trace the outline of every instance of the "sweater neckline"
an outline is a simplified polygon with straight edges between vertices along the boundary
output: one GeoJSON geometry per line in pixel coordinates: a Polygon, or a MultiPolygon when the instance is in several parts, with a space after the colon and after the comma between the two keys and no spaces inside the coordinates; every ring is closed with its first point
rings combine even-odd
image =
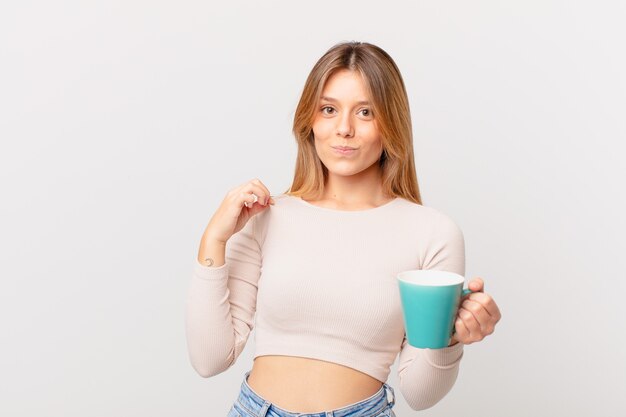
{"type": "Polygon", "coordinates": [[[369,213],[380,210],[393,205],[398,202],[401,198],[396,197],[388,202],[383,204],[379,206],[366,209],[358,210],[343,210],[324,207],[318,206],[308,202],[304,200],[298,196],[288,196],[293,198],[302,204],[306,206],[317,210],[335,213],[369,213]]]}

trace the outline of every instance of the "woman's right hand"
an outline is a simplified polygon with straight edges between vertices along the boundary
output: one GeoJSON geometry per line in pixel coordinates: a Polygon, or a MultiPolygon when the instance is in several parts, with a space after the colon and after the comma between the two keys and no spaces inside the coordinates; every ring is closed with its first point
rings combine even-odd
{"type": "Polygon", "coordinates": [[[267,203],[274,205],[274,200],[271,198],[269,190],[260,180],[255,178],[229,191],[224,199],[212,217],[204,233],[206,239],[211,242],[225,244],[228,239],[243,228],[250,218],[264,210],[268,207],[267,203]],[[258,197],[258,201],[255,202],[254,194],[258,197]]]}

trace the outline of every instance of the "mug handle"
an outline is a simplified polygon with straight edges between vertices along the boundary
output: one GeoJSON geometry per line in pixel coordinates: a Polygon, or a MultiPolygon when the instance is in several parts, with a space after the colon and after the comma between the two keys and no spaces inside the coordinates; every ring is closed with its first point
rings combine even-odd
{"type": "MultiPolygon", "coordinates": [[[[461,298],[466,297],[464,296],[468,295],[472,293],[472,291],[468,289],[462,289],[461,298]]],[[[452,333],[453,335],[456,331],[456,329],[453,323],[452,333]]]]}

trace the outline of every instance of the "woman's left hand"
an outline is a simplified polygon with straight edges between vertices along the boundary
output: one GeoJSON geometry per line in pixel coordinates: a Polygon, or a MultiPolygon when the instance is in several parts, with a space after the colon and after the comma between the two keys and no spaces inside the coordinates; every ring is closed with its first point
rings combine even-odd
{"type": "Polygon", "coordinates": [[[499,309],[493,298],[484,292],[484,281],[480,278],[475,278],[469,282],[468,287],[473,292],[463,298],[455,321],[455,332],[451,338],[450,347],[458,342],[465,344],[469,344],[483,340],[488,335],[493,334],[496,323],[500,320],[501,316],[499,309]]]}

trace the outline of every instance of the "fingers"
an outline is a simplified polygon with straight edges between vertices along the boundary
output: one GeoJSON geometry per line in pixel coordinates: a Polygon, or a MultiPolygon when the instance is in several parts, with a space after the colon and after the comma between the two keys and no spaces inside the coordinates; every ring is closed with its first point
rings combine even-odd
{"type": "Polygon", "coordinates": [[[263,206],[268,203],[273,204],[273,200],[267,187],[259,180],[255,178],[237,187],[233,192],[237,194],[237,199],[240,205],[251,208],[255,202],[263,206]]]}
{"type": "Polygon", "coordinates": [[[474,292],[484,292],[484,282],[481,277],[476,277],[469,282],[468,287],[474,292]]]}
{"type": "Polygon", "coordinates": [[[450,339],[450,345],[451,345],[455,342],[460,342],[457,337],[457,331],[455,326],[455,329],[450,339]]]}
{"type": "Polygon", "coordinates": [[[501,316],[500,310],[495,302],[491,296],[487,294],[483,293],[471,293],[464,301],[470,300],[481,304],[482,306],[487,312],[496,322],[500,320],[501,316]]]}
{"type": "Polygon", "coordinates": [[[483,339],[480,323],[476,319],[473,314],[464,308],[460,308],[458,315],[462,322],[466,331],[466,337],[460,340],[465,344],[469,344],[483,339]]]}
{"type": "Polygon", "coordinates": [[[481,303],[470,299],[468,299],[461,304],[461,308],[463,308],[471,313],[480,321],[486,321],[492,318],[491,316],[481,303]]]}
{"type": "Polygon", "coordinates": [[[469,344],[483,340],[488,335],[493,334],[496,323],[500,320],[501,316],[500,310],[492,297],[488,294],[484,293],[484,281],[480,278],[473,278],[468,285],[472,293],[462,298],[455,323],[456,338],[460,343],[469,344]]]}
{"type": "Polygon", "coordinates": [[[263,201],[262,197],[267,198],[269,201],[270,195],[270,191],[259,179],[255,178],[250,181],[250,182],[261,190],[262,190],[260,195],[257,194],[258,198],[259,196],[259,201],[261,202],[263,201]]]}
{"type": "MultiPolygon", "coordinates": [[[[500,318],[492,316],[487,310],[484,305],[477,301],[471,300],[464,301],[459,309],[458,317],[463,323],[468,332],[468,338],[464,340],[460,340],[464,343],[471,343],[480,341],[494,332],[495,325],[500,318]]],[[[490,297],[484,294],[481,295],[487,296],[490,300],[490,297]]]]}
{"type": "Polygon", "coordinates": [[[252,208],[254,204],[254,203],[258,202],[262,204],[259,200],[258,195],[258,191],[255,192],[242,192],[240,193],[240,197],[243,202],[243,205],[248,208],[252,208]]]}
{"type": "MultiPolygon", "coordinates": [[[[490,315],[487,311],[481,304],[470,300],[466,300],[462,305],[459,312],[464,314],[469,313],[471,316],[470,323],[476,322],[478,325],[478,329],[481,334],[485,335],[492,321],[492,317],[490,315]]],[[[464,316],[460,314],[462,318],[467,318],[468,316],[464,316]]]]}
{"type": "Polygon", "coordinates": [[[458,317],[455,323],[455,331],[454,338],[461,343],[465,344],[469,344],[471,343],[470,338],[470,332],[465,325],[463,321],[459,318],[458,317]]]}

